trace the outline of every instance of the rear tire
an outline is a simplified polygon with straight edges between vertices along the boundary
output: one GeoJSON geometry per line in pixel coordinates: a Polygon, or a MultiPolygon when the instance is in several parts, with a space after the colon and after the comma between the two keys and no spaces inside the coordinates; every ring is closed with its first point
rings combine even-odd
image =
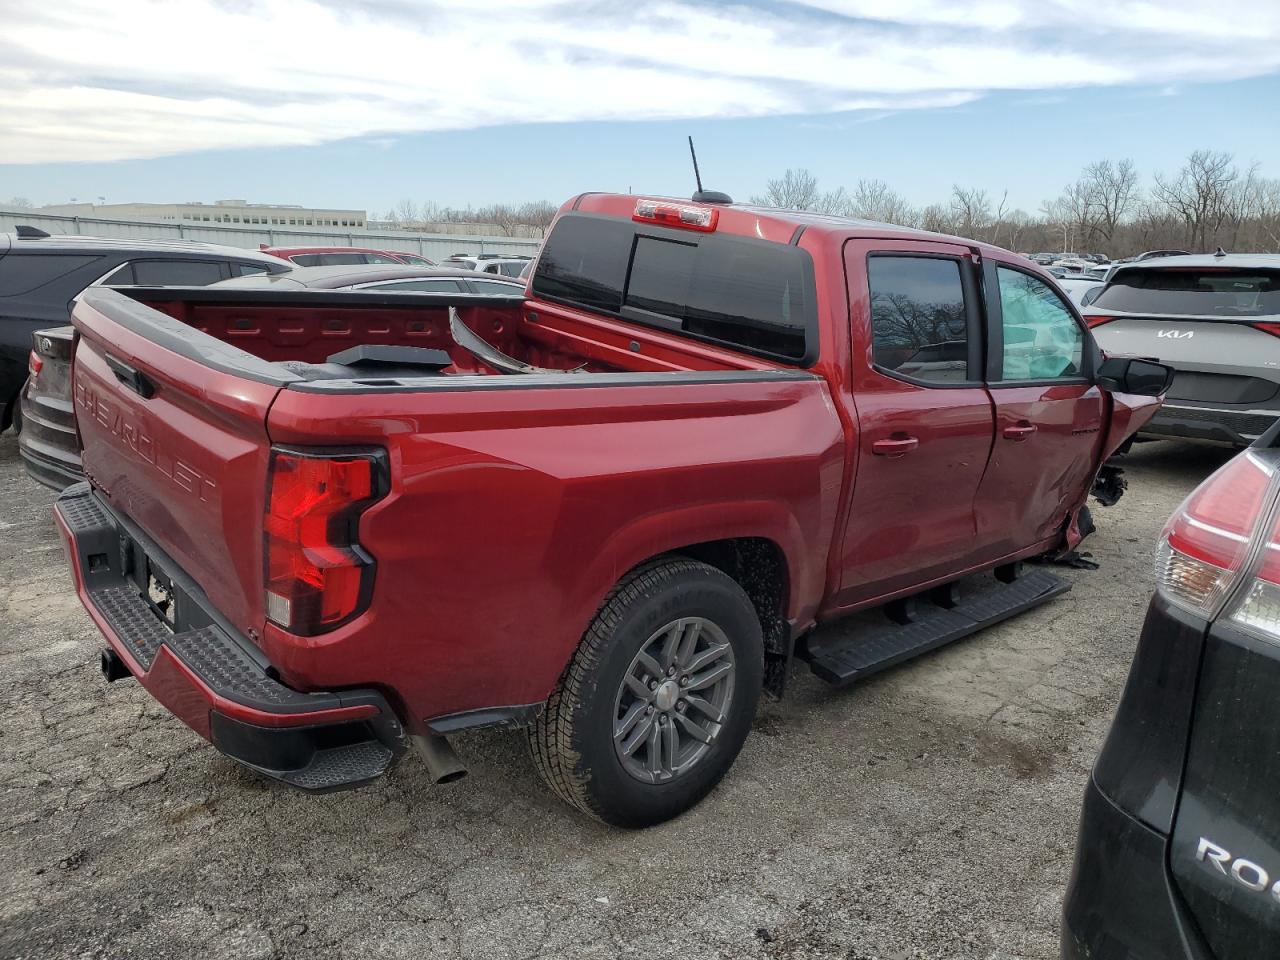
{"type": "Polygon", "coordinates": [[[668,820],[698,803],[723,777],[739,753],[755,714],[763,677],[763,633],[753,604],[739,585],[720,570],[693,560],[673,558],[642,565],[621,581],[606,598],[538,720],[528,729],[528,742],[538,771],[554,792],[571,805],[607,823],[623,827],[642,827],[668,820]]]}

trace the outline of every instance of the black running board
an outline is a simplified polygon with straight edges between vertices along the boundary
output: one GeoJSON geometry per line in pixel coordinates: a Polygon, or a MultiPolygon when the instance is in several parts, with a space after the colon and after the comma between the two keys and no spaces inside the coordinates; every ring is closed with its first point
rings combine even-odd
{"type": "Polygon", "coordinates": [[[924,612],[906,624],[887,624],[859,634],[845,641],[800,649],[798,656],[807,660],[813,673],[830,684],[841,686],[851,683],[963,638],[1042,604],[1070,590],[1072,585],[1047,571],[1037,570],[1024,574],[1009,584],[1002,583],[962,600],[949,608],[926,606],[924,612]]]}

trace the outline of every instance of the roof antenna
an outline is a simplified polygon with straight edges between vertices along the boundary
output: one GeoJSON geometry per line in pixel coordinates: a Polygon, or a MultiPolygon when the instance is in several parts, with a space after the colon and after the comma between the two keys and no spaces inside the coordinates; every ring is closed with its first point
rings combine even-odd
{"type": "Polygon", "coordinates": [[[693,141],[691,136],[688,136],[688,142],[695,175],[696,190],[691,199],[695,202],[729,205],[733,202],[730,196],[724,193],[716,191],[704,191],[693,141]]]}

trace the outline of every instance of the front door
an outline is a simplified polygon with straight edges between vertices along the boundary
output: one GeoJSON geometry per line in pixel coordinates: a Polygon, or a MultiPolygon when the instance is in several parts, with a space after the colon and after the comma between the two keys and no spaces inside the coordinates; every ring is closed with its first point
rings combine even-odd
{"type": "Polygon", "coordinates": [[[987,381],[995,408],[994,448],[976,502],[977,531],[976,546],[983,561],[998,559],[1056,535],[1091,485],[1102,441],[1105,401],[1087,369],[1086,330],[1079,318],[1053,288],[1041,278],[1012,264],[989,260],[984,265],[988,329],[987,381]]]}
{"type": "Polygon", "coordinates": [[[982,383],[981,330],[977,276],[968,248],[955,244],[852,239],[844,246],[853,350],[850,382],[858,422],[857,457],[852,497],[839,554],[839,586],[833,599],[833,609],[867,603],[951,573],[972,554],[975,531],[974,501],[993,442],[993,416],[990,398],[982,383]]]}

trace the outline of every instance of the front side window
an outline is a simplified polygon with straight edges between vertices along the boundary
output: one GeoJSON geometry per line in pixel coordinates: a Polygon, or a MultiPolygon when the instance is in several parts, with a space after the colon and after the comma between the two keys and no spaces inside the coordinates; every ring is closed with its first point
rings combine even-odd
{"type": "Polygon", "coordinates": [[[895,375],[929,383],[961,383],[968,380],[968,319],[960,261],[950,258],[886,256],[874,255],[868,259],[868,270],[874,363],[877,368],[895,375]]]}
{"type": "Polygon", "coordinates": [[[996,269],[1002,315],[1003,361],[1003,380],[1043,380],[1082,377],[1084,334],[1070,310],[1048,284],[1032,275],[1001,266],[996,269]]]}

